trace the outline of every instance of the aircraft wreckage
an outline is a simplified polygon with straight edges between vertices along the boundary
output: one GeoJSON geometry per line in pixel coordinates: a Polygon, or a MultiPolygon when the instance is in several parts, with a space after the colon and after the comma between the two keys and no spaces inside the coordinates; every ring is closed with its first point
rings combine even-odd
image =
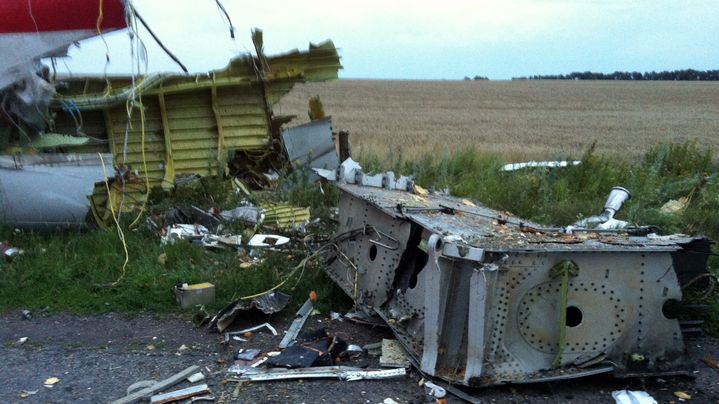
{"type": "MultiPolygon", "coordinates": [[[[42,0],[35,21],[21,3],[0,7],[0,15],[18,22],[7,27],[8,35],[0,28],[0,46],[26,45],[14,57],[0,61],[0,146],[2,150],[0,157],[0,222],[17,226],[34,226],[83,224],[89,211],[100,226],[111,225],[113,212],[142,209],[152,187],[173,188],[176,177],[192,175],[221,175],[238,172],[252,177],[248,181],[262,181],[264,173],[282,166],[303,149],[319,150],[326,138],[314,143],[297,129],[298,136],[287,137],[283,125],[295,117],[274,115],[272,108],[296,83],[337,79],[341,66],[336,48],[329,39],[302,52],[296,50],[274,56],[264,55],[262,30],[254,30],[252,38],[256,55],[239,55],[226,68],[202,74],[154,74],[132,77],[54,77],[40,61],[42,57],[63,56],[71,42],[95,35],[100,31],[97,0],[74,0],[68,5],[42,0]],[[72,19],[53,18],[60,13],[71,13],[65,6],[78,13],[72,19]]],[[[104,8],[103,30],[123,29],[134,11],[130,4],[117,0],[98,3],[104,8]]],[[[314,123],[322,122],[331,146],[331,128],[329,118],[314,123]]]]}
{"type": "MultiPolygon", "coordinates": [[[[677,374],[685,372],[683,331],[668,307],[682,299],[682,286],[706,270],[709,240],[684,236],[655,236],[649,228],[626,226],[612,218],[629,192],[614,188],[602,214],[563,228],[548,228],[487,208],[476,202],[422,190],[409,178],[392,174],[366,175],[350,158],[336,170],[316,170],[341,188],[339,228],[326,267],[327,274],[366,312],[379,314],[390,326],[420,371],[453,383],[474,386],[564,379],[610,372],[618,376],[677,374]]],[[[287,129],[280,128],[292,118],[273,115],[272,106],[298,82],[335,79],[340,66],[338,53],[331,42],[273,57],[264,56],[261,31],[253,33],[256,56],[239,56],[225,69],[199,75],[150,75],[142,77],[50,77],[48,69],[39,64],[39,58],[64,54],[69,43],[90,36],[100,28],[107,30],[124,28],[128,11],[119,0],[106,1],[102,26],[93,13],[80,13],[64,26],[52,7],[98,8],[96,1],[76,0],[64,5],[42,0],[43,8],[32,20],[21,6],[0,8],[17,23],[0,30],[2,46],[16,46],[18,40],[31,42],[26,55],[0,60],[0,135],[4,152],[0,157],[1,221],[12,225],[81,224],[90,209],[98,224],[108,224],[115,211],[142,207],[151,187],[173,187],[177,176],[259,172],[279,162],[300,161],[311,167],[337,167],[329,119],[287,129]]]]}
{"type": "Polygon", "coordinates": [[[350,159],[337,170],[315,170],[342,189],[338,232],[334,239],[335,249],[327,261],[326,273],[366,312],[379,314],[390,326],[420,371],[453,383],[472,386],[557,380],[611,372],[620,377],[686,373],[682,329],[668,308],[682,299],[682,285],[705,271],[710,244],[707,239],[682,236],[657,236],[646,227],[630,227],[612,217],[630,194],[620,186],[613,189],[603,213],[566,228],[548,228],[488,208],[468,200],[422,190],[407,177],[396,178],[392,172],[368,176],[350,159]]]}

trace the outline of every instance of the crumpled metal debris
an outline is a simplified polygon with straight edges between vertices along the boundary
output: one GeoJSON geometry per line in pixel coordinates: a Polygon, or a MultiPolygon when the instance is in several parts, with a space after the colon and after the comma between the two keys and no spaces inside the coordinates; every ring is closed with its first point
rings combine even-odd
{"type": "Polygon", "coordinates": [[[272,314],[280,311],[284,309],[290,300],[290,296],[281,292],[270,292],[251,299],[239,299],[233,302],[221,310],[210,322],[209,327],[222,333],[235,319],[241,312],[256,309],[265,314],[272,314]]]}
{"type": "Polygon", "coordinates": [[[161,240],[161,245],[173,244],[178,240],[184,239],[191,240],[201,240],[204,236],[209,234],[209,230],[205,226],[197,224],[174,224],[163,229],[161,240]]]}

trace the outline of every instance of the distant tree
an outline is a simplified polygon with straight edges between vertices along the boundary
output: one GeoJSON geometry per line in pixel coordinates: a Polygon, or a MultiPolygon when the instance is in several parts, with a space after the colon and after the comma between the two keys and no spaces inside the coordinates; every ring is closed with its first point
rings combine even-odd
{"type": "Polygon", "coordinates": [[[693,69],[682,69],[684,70],[664,71],[658,72],[654,71],[642,73],[634,71],[630,72],[617,71],[608,74],[588,71],[582,72],[573,72],[566,75],[561,74],[557,75],[535,75],[519,79],[542,80],[654,80],[699,81],[719,81],[719,70],[698,71],[693,69]]]}
{"type": "Polygon", "coordinates": [[[475,75],[473,79],[473,80],[477,81],[482,80],[489,80],[489,78],[485,76],[483,76],[475,75]]]}

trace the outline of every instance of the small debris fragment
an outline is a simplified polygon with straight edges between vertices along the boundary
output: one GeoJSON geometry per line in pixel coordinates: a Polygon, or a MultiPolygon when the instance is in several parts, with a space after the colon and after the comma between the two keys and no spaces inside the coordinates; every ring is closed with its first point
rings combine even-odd
{"type": "Polygon", "coordinates": [[[240,349],[238,353],[234,356],[234,359],[239,360],[251,361],[252,360],[256,358],[262,351],[259,349],[240,349]]]}
{"type": "Polygon", "coordinates": [[[201,369],[197,366],[193,365],[174,375],[166,379],[156,383],[150,386],[134,392],[112,402],[109,404],[128,404],[136,402],[144,397],[148,397],[157,392],[164,390],[181,382],[191,375],[198,372],[201,369]]]}
{"type": "Polygon", "coordinates": [[[719,369],[719,361],[716,359],[712,357],[708,356],[705,357],[701,360],[710,367],[717,369],[719,369]]]}
{"type": "Polygon", "coordinates": [[[355,311],[353,312],[349,312],[344,315],[344,317],[353,322],[360,324],[368,325],[374,327],[388,327],[388,324],[381,319],[380,318],[368,315],[361,311],[355,311]]]}
{"type": "Polygon", "coordinates": [[[689,200],[687,197],[682,197],[675,200],[670,200],[663,205],[660,209],[661,212],[667,214],[678,214],[683,212],[686,208],[688,206],[689,200]]]}
{"type": "Polygon", "coordinates": [[[199,385],[166,393],[155,395],[151,397],[151,404],[160,404],[178,401],[195,396],[208,393],[210,392],[208,386],[204,384],[199,385]]]}
{"type": "Polygon", "coordinates": [[[381,353],[382,346],[382,342],[378,342],[376,343],[372,343],[364,345],[362,348],[368,352],[368,355],[373,356],[380,356],[382,352],[381,353]]]}
{"type": "Polygon", "coordinates": [[[309,316],[313,308],[311,297],[307,300],[305,302],[298,311],[294,320],[290,327],[281,341],[278,348],[285,348],[292,344],[301,329],[309,316]]]}
{"type": "Polygon", "coordinates": [[[258,248],[264,248],[279,247],[289,243],[290,239],[284,236],[276,235],[256,234],[248,241],[247,245],[251,247],[258,248]]]}
{"type": "Polygon", "coordinates": [[[187,377],[188,382],[193,383],[195,383],[205,379],[205,377],[203,373],[202,372],[198,372],[194,374],[187,377]]]}
{"type": "Polygon", "coordinates": [[[51,388],[60,381],[60,379],[56,377],[51,377],[47,379],[46,379],[44,383],[44,387],[51,388]]]}
{"type": "Polygon", "coordinates": [[[20,398],[26,398],[32,395],[37,394],[39,390],[34,390],[30,391],[26,390],[22,390],[20,393],[20,398]]]}
{"type": "Polygon", "coordinates": [[[687,393],[683,391],[678,391],[674,392],[674,395],[681,400],[691,400],[692,396],[687,393]]]}
{"type": "Polygon", "coordinates": [[[234,332],[228,332],[224,334],[224,342],[227,343],[231,339],[245,342],[248,340],[241,338],[237,337],[237,335],[241,335],[246,338],[250,338],[254,335],[252,331],[256,331],[263,328],[267,328],[273,335],[278,335],[276,329],[268,323],[264,323],[259,325],[249,328],[234,332]]]}
{"type": "Polygon", "coordinates": [[[210,328],[215,328],[220,332],[228,328],[238,315],[243,312],[247,312],[255,308],[265,314],[272,314],[280,311],[285,308],[290,298],[290,296],[281,292],[269,292],[253,298],[251,300],[241,299],[237,299],[219,312],[212,320],[210,324],[210,328]]]}
{"type": "Polygon", "coordinates": [[[126,393],[128,395],[130,395],[138,391],[152,386],[156,384],[158,382],[154,380],[142,380],[144,381],[139,381],[132,384],[127,388],[126,393]]]}
{"type": "Polygon", "coordinates": [[[33,317],[30,311],[28,310],[22,310],[22,316],[23,320],[31,320],[33,317]]]}
{"type": "Polygon", "coordinates": [[[657,401],[650,395],[646,392],[642,391],[619,390],[612,392],[612,396],[615,400],[615,404],[657,404],[657,401]]]}
{"type": "Polygon", "coordinates": [[[309,299],[314,303],[317,301],[318,297],[316,291],[312,290],[309,295],[309,299]]]}
{"type": "Polygon", "coordinates": [[[28,338],[29,337],[20,337],[16,343],[17,346],[19,346],[27,342],[28,338]]]}
{"type": "Polygon", "coordinates": [[[380,361],[380,365],[384,367],[408,367],[409,363],[406,352],[398,340],[390,339],[383,339],[382,344],[380,361]]]}
{"type": "Polygon", "coordinates": [[[4,242],[0,243],[0,253],[4,256],[6,260],[10,261],[11,260],[16,256],[22,253],[22,250],[18,249],[19,248],[11,247],[7,242],[4,242]]]}
{"type": "Polygon", "coordinates": [[[434,397],[438,399],[443,399],[446,395],[446,390],[442,387],[439,386],[435,384],[430,381],[426,381],[424,384],[425,390],[427,394],[434,397]]]}
{"type": "Polygon", "coordinates": [[[215,402],[215,397],[210,395],[206,395],[208,396],[204,396],[194,397],[190,399],[190,403],[205,401],[215,402]]]}

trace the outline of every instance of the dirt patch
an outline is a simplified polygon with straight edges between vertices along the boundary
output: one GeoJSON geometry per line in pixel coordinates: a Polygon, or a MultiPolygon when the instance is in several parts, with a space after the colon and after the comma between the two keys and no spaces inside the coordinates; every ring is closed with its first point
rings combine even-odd
{"type": "MultiPolygon", "coordinates": [[[[420,376],[412,371],[405,377],[388,380],[347,382],[329,379],[252,383],[241,385],[227,381],[227,369],[233,362],[233,356],[241,347],[274,350],[292,319],[292,313],[253,319],[255,323],[269,321],[281,334],[275,337],[268,331],[259,331],[246,342],[233,341],[223,345],[221,335],[195,328],[188,319],[177,316],[158,316],[143,315],[128,317],[116,314],[88,316],[65,315],[40,315],[26,321],[18,311],[0,317],[0,357],[4,358],[0,371],[0,402],[41,402],[45,403],[106,402],[124,396],[126,388],[136,381],[150,379],[161,380],[192,365],[200,366],[215,397],[224,402],[311,403],[382,403],[387,397],[401,403],[433,402],[417,384],[420,376]],[[48,377],[56,377],[61,380],[52,388],[42,387],[48,377]],[[35,394],[23,400],[20,396],[22,392],[38,390],[35,394]],[[19,346],[16,341],[24,336],[29,339],[19,346]]],[[[577,402],[582,403],[611,402],[611,391],[622,389],[646,390],[660,402],[678,401],[673,393],[679,390],[689,393],[693,402],[716,402],[719,398],[719,370],[708,366],[700,359],[706,356],[719,357],[719,340],[707,337],[687,340],[688,356],[696,367],[694,378],[674,377],[619,380],[609,377],[596,377],[570,381],[486,388],[472,391],[484,402],[535,403],[577,402]]],[[[391,335],[387,329],[367,327],[348,322],[331,321],[326,314],[309,318],[305,329],[323,328],[349,342],[361,345],[378,341],[391,335]]],[[[376,359],[370,359],[370,366],[376,366],[376,359]]],[[[176,388],[190,386],[187,381],[176,388]]],[[[451,397],[449,402],[461,402],[451,397]]]]}

